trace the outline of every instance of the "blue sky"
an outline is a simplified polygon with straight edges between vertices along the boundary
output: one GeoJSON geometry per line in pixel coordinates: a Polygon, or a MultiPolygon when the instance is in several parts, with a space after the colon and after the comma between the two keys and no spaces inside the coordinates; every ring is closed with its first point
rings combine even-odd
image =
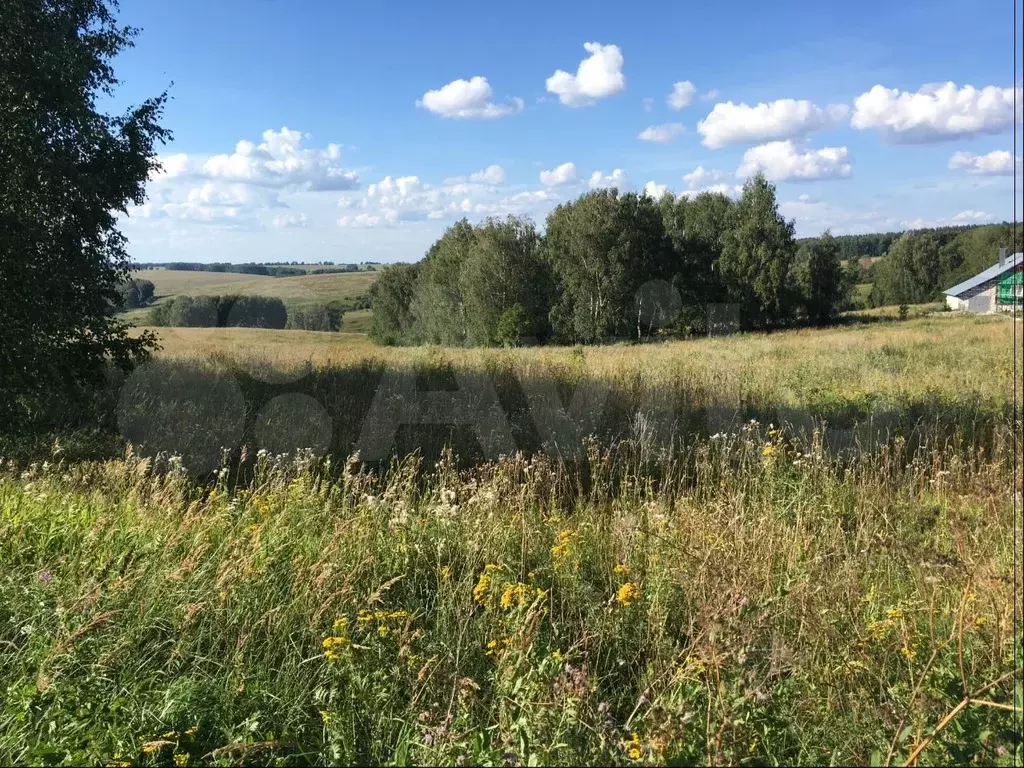
{"type": "Polygon", "coordinates": [[[306,0],[122,1],[120,19],[142,29],[135,46],[115,63],[122,82],[112,107],[128,106],[173,85],[164,121],[175,140],[162,149],[166,172],[152,180],[148,205],[132,210],[123,226],[136,261],[416,260],[452,220],[515,213],[530,215],[540,224],[553,205],[600,185],[680,195],[716,188],[733,195],[747,173],[762,169],[778,186],[780,208],[803,235],[893,230],[925,225],[1013,218],[1013,124],[1022,114],[1013,104],[1012,5],[1004,0],[765,4],[760,2],[536,3],[354,4],[306,0]]]}

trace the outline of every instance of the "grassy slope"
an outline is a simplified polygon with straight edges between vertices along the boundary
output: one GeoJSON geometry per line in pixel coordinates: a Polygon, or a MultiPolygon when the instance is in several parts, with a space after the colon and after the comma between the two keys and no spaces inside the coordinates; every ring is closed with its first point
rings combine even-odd
{"type": "MultiPolygon", "coordinates": [[[[365,272],[311,275],[299,277],[270,277],[228,273],[182,271],[158,269],[139,272],[134,275],[154,282],[156,303],[177,295],[222,295],[227,294],[260,295],[280,298],[290,305],[333,300],[350,300],[365,295],[377,276],[377,272],[365,272]]],[[[346,319],[347,331],[364,333],[368,330],[368,311],[361,311],[346,319]]],[[[144,323],[148,308],[126,313],[125,317],[133,322],[144,323]]]]}
{"type": "MultiPolygon", "coordinates": [[[[1004,403],[1010,396],[1012,321],[1006,317],[963,316],[941,313],[900,322],[877,322],[818,330],[810,329],[639,345],[625,344],[579,348],[553,346],[513,349],[390,348],[378,346],[364,336],[238,328],[214,329],[153,329],[162,339],[164,357],[199,360],[215,356],[245,364],[249,359],[274,367],[288,367],[309,362],[319,371],[358,366],[369,360],[395,365],[454,364],[477,369],[497,362],[525,372],[584,370],[588,374],[623,380],[635,375],[645,382],[691,383],[725,395],[741,390],[758,393],[768,402],[799,404],[813,391],[852,396],[858,393],[880,401],[903,394],[936,391],[949,398],[975,394],[1004,403]]],[[[882,308],[864,311],[869,316],[881,315],[882,308]]]]}
{"type": "MultiPolygon", "coordinates": [[[[261,458],[251,484],[195,487],[180,470],[156,473],[150,459],[0,469],[0,724],[0,762],[22,764],[312,762],[354,764],[836,764],[901,763],[922,746],[921,764],[1012,764],[1012,674],[1022,661],[1011,618],[1021,610],[1010,528],[1022,525],[1006,491],[1022,481],[1010,462],[1014,438],[1004,423],[992,450],[948,443],[922,446],[913,456],[897,441],[841,467],[822,449],[748,423],[719,439],[694,441],[671,455],[652,454],[642,438],[591,452],[580,472],[544,459],[511,458],[461,472],[445,461],[421,484],[413,461],[385,476],[358,473],[355,463],[334,480],[306,460],[261,458]],[[930,743],[927,736],[967,695],[977,699],[930,743]]],[[[702,385],[707,396],[733,397],[737,383],[750,395],[778,404],[813,397],[890,400],[926,395],[935,413],[964,401],[978,419],[1009,397],[1011,321],[1005,318],[935,317],[847,328],[732,337],[661,345],[501,351],[380,349],[359,336],[245,329],[184,329],[167,338],[160,366],[203,365],[210,355],[244,366],[314,361],[320,396],[337,419],[353,408],[329,377],[372,359],[395,365],[487,367],[609,378],[625,390],[637,383],[702,385]]],[[[188,413],[172,405],[169,418],[181,423],[188,413]]]]}

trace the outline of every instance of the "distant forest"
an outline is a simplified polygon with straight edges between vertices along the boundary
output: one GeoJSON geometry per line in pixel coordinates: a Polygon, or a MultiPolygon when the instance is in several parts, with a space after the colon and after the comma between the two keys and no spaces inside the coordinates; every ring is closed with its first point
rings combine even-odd
{"type": "Polygon", "coordinates": [[[195,271],[225,273],[237,273],[276,277],[292,277],[316,274],[329,274],[365,271],[373,271],[375,267],[374,263],[355,264],[351,263],[336,265],[326,263],[310,267],[295,266],[299,262],[293,262],[289,265],[282,263],[247,263],[243,264],[223,263],[174,262],[165,262],[161,263],[137,263],[133,268],[138,270],[163,269],[181,271],[195,271]]]}
{"type": "MultiPolygon", "coordinates": [[[[871,306],[919,303],[940,299],[944,290],[997,263],[999,248],[1005,247],[1012,252],[1022,246],[1022,226],[1005,223],[932,228],[898,233],[835,236],[843,261],[860,260],[858,283],[870,283],[872,287],[867,300],[871,306]]],[[[806,238],[796,241],[801,244],[814,244],[819,238],[806,238]]]]}

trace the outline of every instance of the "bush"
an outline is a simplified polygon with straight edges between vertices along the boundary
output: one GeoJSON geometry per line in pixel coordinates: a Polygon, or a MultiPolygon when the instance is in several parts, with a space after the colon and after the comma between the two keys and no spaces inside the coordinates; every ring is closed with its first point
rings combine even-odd
{"type": "Polygon", "coordinates": [[[499,345],[506,346],[517,346],[521,344],[524,337],[529,337],[532,325],[529,314],[521,304],[515,304],[503,313],[498,320],[494,337],[494,342],[499,345]]]}
{"type": "Polygon", "coordinates": [[[123,310],[130,310],[145,306],[151,302],[154,296],[155,286],[151,281],[144,279],[130,279],[118,286],[118,293],[120,294],[123,310]]]}
{"type": "Polygon", "coordinates": [[[288,308],[286,328],[293,330],[303,330],[333,332],[340,331],[345,310],[345,305],[338,301],[333,301],[311,305],[288,308]]]}
{"type": "Polygon", "coordinates": [[[161,305],[154,307],[150,314],[149,321],[151,325],[169,327],[250,327],[284,329],[287,322],[287,311],[282,300],[278,298],[259,296],[204,296],[194,297],[185,295],[173,298],[161,305]]]}

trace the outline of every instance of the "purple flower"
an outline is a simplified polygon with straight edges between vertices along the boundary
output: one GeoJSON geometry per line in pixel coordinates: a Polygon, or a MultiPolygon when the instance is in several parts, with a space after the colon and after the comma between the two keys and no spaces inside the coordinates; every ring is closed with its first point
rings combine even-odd
{"type": "Polygon", "coordinates": [[[40,573],[38,578],[40,582],[46,585],[50,584],[53,579],[53,575],[50,571],[46,570],[40,573]]]}

